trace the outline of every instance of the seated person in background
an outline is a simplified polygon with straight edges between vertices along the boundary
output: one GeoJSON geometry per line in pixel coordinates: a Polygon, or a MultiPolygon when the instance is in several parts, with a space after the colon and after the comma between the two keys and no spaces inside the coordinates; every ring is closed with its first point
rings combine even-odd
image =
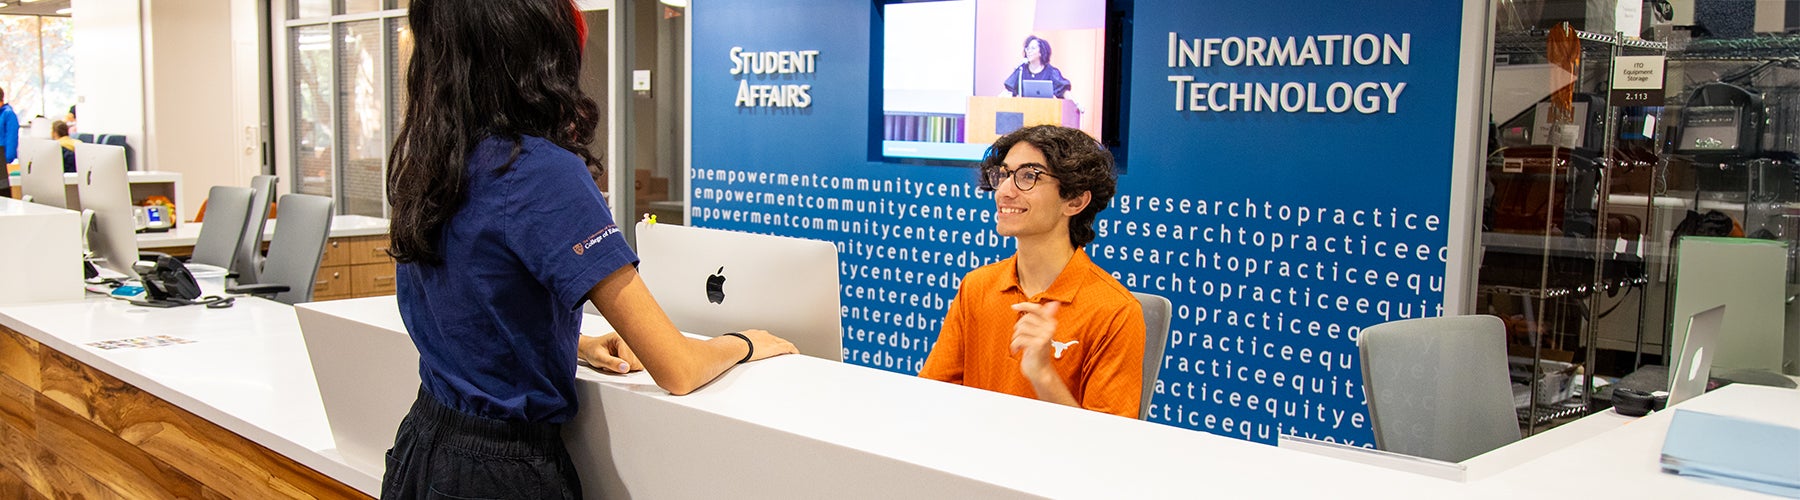
{"type": "Polygon", "coordinates": [[[928,378],[1134,418],[1139,412],[1145,330],[1141,306],[1132,294],[1109,274],[1094,264],[1081,248],[1094,239],[1093,222],[1115,193],[1116,181],[1112,156],[1091,137],[1077,129],[1044,125],[1020,129],[999,139],[988,151],[981,168],[981,188],[995,192],[997,233],[1017,239],[1016,255],[967,273],[949,309],[943,328],[919,375],[928,378]]]}
{"type": "Polygon", "coordinates": [[[68,124],[62,121],[54,121],[51,125],[51,137],[62,147],[63,164],[66,172],[76,172],[76,167],[75,146],[77,142],[74,138],[70,137],[68,124]]]}
{"type": "Polygon", "coordinates": [[[1006,96],[1017,97],[1022,96],[1023,80],[1043,80],[1051,82],[1053,97],[1064,98],[1064,94],[1071,88],[1071,82],[1063,76],[1059,69],[1050,64],[1052,51],[1048,42],[1035,36],[1027,36],[1023,46],[1023,60],[1006,79],[1003,84],[1007,92],[1006,96]]]}

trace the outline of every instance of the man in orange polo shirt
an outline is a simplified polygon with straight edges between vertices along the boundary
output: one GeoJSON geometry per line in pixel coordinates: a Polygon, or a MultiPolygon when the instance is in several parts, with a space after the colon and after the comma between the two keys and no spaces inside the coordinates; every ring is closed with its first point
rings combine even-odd
{"type": "Polygon", "coordinates": [[[1117,280],[1094,264],[1081,248],[1096,237],[1092,225],[1097,214],[1107,207],[1116,185],[1113,158],[1094,139],[1080,130],[1054,126],[1036,126],[1018,130],[999,139],[988,152],[981,167],[981,188],[995,193],[997,233],[1017,239],[1016,255],[969,272],[949,308],[942,331],[918,376],[1134,418],[1138,417],[1145,329],[1140,303],[1117,280]]]}

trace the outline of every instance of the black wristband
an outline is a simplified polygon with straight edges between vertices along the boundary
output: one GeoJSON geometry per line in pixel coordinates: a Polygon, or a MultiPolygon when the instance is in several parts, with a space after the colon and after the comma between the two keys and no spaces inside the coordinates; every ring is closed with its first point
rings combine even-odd
{"type": "Polygon", "coordinates": [[[732,336],[742,339],[746,344],[748,348],[748,351],[744,357],[737,362],[737,364],[741,364],[750,360],[754,353],[754,343],[743,334],[736,332],[730,332],[722,334],[724,336],[732,336]]]}

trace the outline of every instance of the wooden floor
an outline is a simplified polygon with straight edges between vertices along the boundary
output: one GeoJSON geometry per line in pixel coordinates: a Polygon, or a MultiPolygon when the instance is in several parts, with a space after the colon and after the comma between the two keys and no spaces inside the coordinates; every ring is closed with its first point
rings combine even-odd
{"type": "Polygon", "coordinates": [[[360,492],[50,348],[5,327],[0,327],[0,500],[50,498],[241,498],[369,498],[360,492]]]}

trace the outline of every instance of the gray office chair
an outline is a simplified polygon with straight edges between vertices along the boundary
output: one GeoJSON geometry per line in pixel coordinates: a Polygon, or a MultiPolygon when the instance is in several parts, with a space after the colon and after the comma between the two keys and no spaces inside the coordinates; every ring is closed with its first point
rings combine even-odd
{"type": "Polygon", "coordinates": [[[1359,341],[1364,385],[1377,449],[1457,463],[1520,439],[1519,425],[1513,403],[1506,356],[1505,327],[1500,319],[1492,316],[1449,316],[1392,321],[1363,329],[1359,341]]]}
{"type": "Polygon", "coordinates": [[[281,198],[275,233],[271,238],[268,255],[260,274],[261,282],[256,284],[241,284],[226,291],[267,297],[276,301],[289,304],[310,302],[331,224],[333,200],[327,197],[299,194],[289,194],[281,198]]]}
{"type": "Polygon", "coordinates": [[[237,276],[236,282],[245,285],[261,283],[260,273],[263,266],[262,239],[270,202],[274,200],[277,177],[269,175],[261,175],[253,177],[250,188],[253,192],[250,200],[237,250],[232,258],[229,272],[237,276]]]}
{"type": "Polygon", "coordinates": [[[229,269],[235,259],[241,243],[254,191],[247,187],[215,186],[210,189],[206,204],[206,218],[202,225],[189,262],[209,265],[229,269]]]}
{"type": "Polygon", "coordinates": [[[1139,416],[1140,420],[1146,419],[1151,403],[1155,384],[1159,373],[1166,341],[1170,331],[1172,304],[1167,298],[1152,294],[1132,292],[1141,304],[1143,314],[1146,324],[1146,330],[1143,369],[1143,380],[1139,416]]]}

